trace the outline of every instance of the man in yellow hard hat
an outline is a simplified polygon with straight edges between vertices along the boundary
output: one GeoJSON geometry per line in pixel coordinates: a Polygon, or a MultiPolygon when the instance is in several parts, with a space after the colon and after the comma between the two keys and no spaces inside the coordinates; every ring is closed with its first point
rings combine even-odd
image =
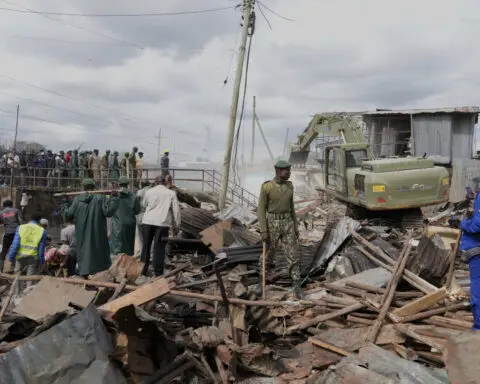
{"type": "Polygon", "coordinates": [[[164,152],[164,156],[161,159],[161,175],[166,178],[170,173],[169,172],[169,150],[165,150],[164,152]]]}

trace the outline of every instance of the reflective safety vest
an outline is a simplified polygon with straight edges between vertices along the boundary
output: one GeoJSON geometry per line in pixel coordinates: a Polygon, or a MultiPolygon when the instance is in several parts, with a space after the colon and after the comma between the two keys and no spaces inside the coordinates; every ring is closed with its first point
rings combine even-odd
{"type": "Polygon", "coordinates": [[[35,259],[38,259],[38,249],[44,233],[44,228],[37,224],[31,223],[20,225],[19,229],[20,241],[20,246],[17,252],[16,257],[17,260],[22,258],[29,257],[35,257],[35,259]]]}

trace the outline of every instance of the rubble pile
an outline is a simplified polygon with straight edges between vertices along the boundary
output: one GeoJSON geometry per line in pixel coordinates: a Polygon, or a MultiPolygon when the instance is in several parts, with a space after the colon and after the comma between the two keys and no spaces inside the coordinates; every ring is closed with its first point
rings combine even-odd
{"type": "Polygon", "coordinates": [[[165,276],[145,280],[139,277],[143,264],[132,256],[120,255],[108,271],[84,279],[0,274],[2,301],[0,316],[0,382],[30,383],[33,376],[38,383],[92,382],[113,383],[227,383],[232,381],[248,383],[445,383],[466,382],[479,375],[475,364],[464,367],[480,347],[480,339],[470,333],[473,321],[464,287],[468,277],[452,263],[461,233],[457,230],[436,225],[414,230],[374,225],[344,216],[344,207],[335,202],[313,199],[296,202],[297,214],[301,222],[301,269],[304,285],[301,299],[293,296],[287,261],[280,250],[275,256],[275,270],[268,275],[266,298],[258,297],[256,288],[261,282],[259,261],[263,249],[255,215],[237,206],[215,213],[196,206],[182,209],[182,232],[177,238],[170,238],[170,266],[165,276]],[[19,281],[36,281],[35,286],[15,295],[19,281]]]}

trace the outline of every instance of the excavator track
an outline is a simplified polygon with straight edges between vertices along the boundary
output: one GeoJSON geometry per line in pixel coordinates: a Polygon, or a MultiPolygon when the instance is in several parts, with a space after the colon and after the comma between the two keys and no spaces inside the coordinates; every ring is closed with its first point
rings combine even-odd
{"type": "Polygon", "coordinates": [[[357,206],[352,204],[348,204],[347,207],[346,215],[360,221],[367,220],[370,225],[383,226],[391,226],[404,229],[424,227],[424,220],[422,212],[420,208],[398,210],[392,211],[370,211],[363,207],[357,206]]]}

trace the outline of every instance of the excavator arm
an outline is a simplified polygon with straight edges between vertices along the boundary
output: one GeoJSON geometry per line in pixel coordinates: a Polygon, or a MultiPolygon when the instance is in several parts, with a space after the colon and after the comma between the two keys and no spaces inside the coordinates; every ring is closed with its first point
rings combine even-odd
{"type": "Polygon", "coordinates": [[[302,133],[298,137],[298,141],[290,145],[290,154],[289,163],[296,165],[305,164],[308,158],[311,144],[320,133],[330,137],[341,137],[345,144],[354,143],[367,144],[359,125],[354,119],[349,116],[341,115],[332,115],[316,114],[302,133]]]}

